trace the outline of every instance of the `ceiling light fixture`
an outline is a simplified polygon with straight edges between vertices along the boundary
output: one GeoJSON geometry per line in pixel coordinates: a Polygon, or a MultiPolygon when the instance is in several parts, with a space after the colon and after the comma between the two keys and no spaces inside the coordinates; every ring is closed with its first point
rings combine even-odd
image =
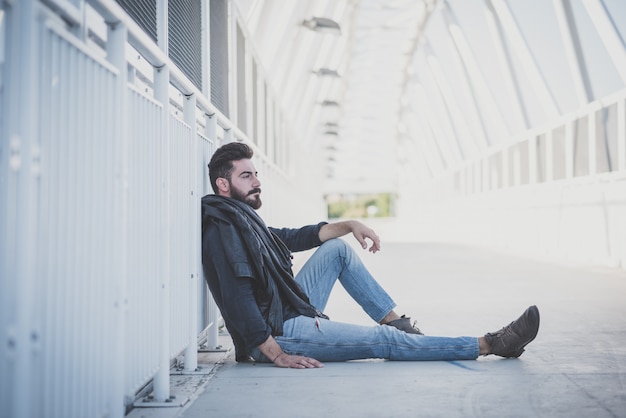
{"type": "Polygon", "coordinates": [[[340,77],[339,73],[335,70],[323,67],[313,72],[319,76],[324,76],[335,77],[339,78],[340,77]]]}
{"type": "Polygon", "coordinates": [[[341,29],[339,24],[333,20],[328,18],[317,17],[313,17],[310,19],[304,20],[302,24],[306,27],[310,29],[318,32],[339,35],[341,34],[341,29]]]}

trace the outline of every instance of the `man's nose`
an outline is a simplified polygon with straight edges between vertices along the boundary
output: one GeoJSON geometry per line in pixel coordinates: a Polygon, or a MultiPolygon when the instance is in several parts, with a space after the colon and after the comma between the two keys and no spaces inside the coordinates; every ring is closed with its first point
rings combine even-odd
{"type": "Polygon", "coordinates": [[[260,188],[261,184],[261,183],[258,177],[255,176],[254,178],[253,187],[258,188],[260,188]]]}

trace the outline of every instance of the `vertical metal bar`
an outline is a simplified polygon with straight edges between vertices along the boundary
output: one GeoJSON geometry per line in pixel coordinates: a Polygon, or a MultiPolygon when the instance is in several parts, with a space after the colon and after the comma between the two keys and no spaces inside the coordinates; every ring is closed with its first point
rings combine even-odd
{"type": "Polygon", "coordinates": [[[492,4],[489,0],[485,0],[486,4],[486,18],[494,41],[495,51],[500,63],[508,94],[512,99],[509,104],[514,110],[512,113],[517,123],[519,128],[527,129],[530,125],[529,115],[522,99],[521,88],[514,72],[511,56],[505,42],[502,25],[498,19],[496,12],[492,4]]]}
{"type": "Polygon", "coordinates": [[[545,173],[545,181],[548,182],[552,181],[554,177],[553,144],[553,129],[549,128],[546,133],[545,142],[545,148],[546,156],[545,154],[546,163],[545,168],[546,166],[545,173]]]}
{"type": "Polygon", "coordinates": [[[487,128],[487,121],[493,125],[496,129],[497,134],[501,141],[508,136],[509,132],[503,121],[505,120],[490,91],[482,74],[472,51],[466,39],[448,2],[444,2],[443,14],[447,22],[447,29],[452,39],[458,54],[463,63],[463,71],[470,91],[478,121],[480,124],[481,132],[486,141],[486,145],[492,145],[495,141],[490,140],[487,128]]]}
{"type": "Polygon", "coordinates": [[[582,48],[571,5],[570,0],[553,0],[557,21],[560,30],[566,56],[569,64],[568,67],[572,76],[579,105],[584,105],[591,101],[593,97],[591,85],[584,56],[582,52],[582,48]]]}
{"type": "Polygon", "coordinates": [[[510,177],[509,168],[510,170],[509,147],[502,149],[502,185],[503,189],[510,188],[510,177]]]}
{"type": "Polygon", "coordinates": [[[226,144],[234,141],[234,137],[232,129],[228,128],[230,129],[224,129],[224,136],[223,143],[226,144]]]}
{"type": "Polygon", "coordinates": [[[36,293],[34,268],[37,258],[35,253],[37,232],[36,217],[38,201],[37,188],[32,176],[33,150],[35,143],[37,128],[36,94],[37,90],[36,73],[38,66],[36,55],[36,34],[35,9],[36,5],[34,0],[25,0],[13,3],[11,32],[7,36],[14,44],[8,62],[12,62],[11,75],[15,77],[8,86],[9,90],[10,115],[7,119],[8,133],[11,150],[11,168],[14,172],[16,190],[15,233],[15,270],[16,292],[15,319],[12,342],[15,361],[14,389],[12,410],[15,417],[29,417],[35,415],[34,406],[31,397],[34,388],[38,388],[33,368],[32,354],[32,342],[35,332],[32,328],[33,297],[36,293]]]}
{"type": "Polygon", "coordinates": [[[587,117],[587,133],[588,139],[587,143],[588,147],[588,157],[589,171],[588,175],[591,176],[595,175],[597,171],[597,151],[596,116],[597,113],[595,105],[588,113],[586,117],[587,117]]]}
{"type": "Polygon", "coordinates": [[[125,56],[127,37],[127,29],[122,23],[108,24],[107,40],[107,59],[119,70],[116,78],[115,91],[112,98],[116,112],[112,115],[112,119],[116,120],[116,136],[112,156],[115,162],[113,168],[116,173],[116,180],[111,189],[115,198],[115,222],[117,226],[112,236],[114,242],[112,255],[115,260],[112,277],[116,281],[112,296],[114,308],[112,312],[114,316],[109,319],[113,322],[112,333],[114,340],[109,364],[118,366],[111,368],[105,372],[110,373],[107,404],[112,417],[123,417],[125,412],[123,403],[127,369],[125,360],[126,340],[125,313],[127,309],[127,291],[126,286],[128,262],[126,258],[127,235],[128,201],[125,188],[128,166],[128,153],[127,149],[129,137],[126,130],[127,88],[127,65],[125,56]]]}
{"type": "Polygon", "coordinates": [[[610,16],[601,0],[583,0],[583,3],[610,57],[614,64],[616,70],[625,84],[626,82],[626,49],[621,37],[610,16]]]}
{"type": "Polygon", "coordinates": [[[626,101],[623,97],[618,100],[617,105],[617,131],[618,153],[618,170],[626,170],[626,101]]]}
{"type": "Polygon", "coordinates": [[[469,132],[455,97],[443,73],[439,62],[432,50],[428,48],[426,62],[431,73],[435,81],[439,95],[438,99],[442,103],[441,110],[447,117],[447,121],[441,126],[446,126],[455,145],[461,160],[464,160],[476,152],[475,148],[470,149],[473,142],[475,146],[475,139],[472,134],[471,142],[464,140],[465,136],[461,137],[459,132],[469,132]]]}
{"type": "MultiPolygon", "coordinates": [[[[196,271],[197,263],[197,254],[196,247],[199,241],[197,238],[190,243],[192,250],[189,255],[189,268],[191,272],[191,280],[189,288],[189,341],[184,353],[185,359],[184,365],[185,371],[195,371],[198,367],[197,344],[197,333],[198,323],[197,319],[198,301],[198,272],[196,271]]],[[[194,174],[198,170],[202,171],[202,167],[198,167],[197,164],[193,164],[193,158],[199,154],[198,150],[199,140],[196,127],[196,98],[194,94],[184,98],[184,120],[191,128],[191,140],[194,141],[190,145],[193,151],[191,154],[192,160],[185,163],[190,165],[191,170],[194,174]]],[[[199,215],[199,206],[200,202],[198,197],[197,176],[193,175],[191,178],[191,188],[189,197],[191,204],[191,209],[189,214],[194,216],[189,222],[190,226],[189,236],[195,238],[200,234],[199,215]]]]}
{"type": "Polygon", "coordinates": [[[536,183],[537,175],[537,156],[538,158],[537,149],[537,136],[538,135],[534,134],[527,139],[528,145],[528,172],[529,174],[528,181],[531,185],[536,183]]]}
{"type": "MultiPolygon", "coordinates": [[[[162,222],[163,227],[162,236],[164,244],[163,249],[164,253],[162,258],[163,264],[161,272],[160,313],[161,337],[159,347],[159,369],[153,380],[154,389],[153,394],[156,401],[164,402],[170,399],[169,367],[170,354],[169,350],[170,334],[170,268],[171,264],[170,255],[170,222],[169,195],[170,167],[169,146],[171,139],[169,117],[169,68],[165,65],[156,70],[154,76],[154,96],[162,104],[161,129],[164,134],[165,143],[162,149],[161,159],[163,194],[162,207],[164,212],[162,222]]],[[[157,0],[157,42],[161,50],[168,56],[168,0],[157,0]]]]}
{"type": "Polygon", "coordinates": [[[169,155],[170,132],[169,123],[169,68],[165,66],[154,71],[155,98],[162,103],[161,127],[164,142],[161,153],[161,161],[162,175],[161,180],[162,190],[162,215],[161,224],[163,228],[161,235],[163,244],[161,249],[163,253],[161,258],[162,262],[160,274],[161,285],[159,303],[161,315],[159,319],[161,336],[159,344],[159,370],[153,380],[154,391],[153,395],[156,401],[163,402],[170,399],[169,370],[170,310],[170,253],[169,249],[170,241],[169,187],[170,172],[169,155]]]}
{"type": "MultiPolygon", "coordinates": [[[[219,317],[219,310],[209,294],[209,306],[207,307],[210,319],[212,320],[207,330],[207,346],[210,350],[219,346],[219,326],[217,318],[219,317]]],[[[215,144],[217,144],[217,115],[214,114],[207,117],[206,132],[207,137],[215,144]]],[[[209,186],[209,190],[211,190],[211,186],[209,186]]]]}
{"type": "Polygon", "coordinates": [[[559,108],[546,83],[540,70],[537,65],[517,24],[508,6],[504,0],[489,0],[493,6],[499,18],[502,22],[502,26],[507,33],[514,49],[530,82],[531,86],[547,116],[548,120],[553,119],[559,116],[559,108]]]}
{"type": "Polygon", "coordinates": [[[573,135],[574,131],[573,126],[574,121],[570,120],[565,122],[565,139],[564,137],[565,145],[565,178],[570,180],[573,176],[574,162],[573,141],[574,141],[573,135]]]}
{"type": "Polygon", "coordinates": [[[201,19],[202,43],[202,72],[205,76],[206,81],[202,83],[202,92],[204,96],[210,98],[211,96],[211,82],[210,78],[211,70],[210,56],[211,58],[210,37],[210,0],[201,0],[201,11],[202,15],[201,19]]]}
{"type": "Polygon", "coordinates": [[[216,113],[211,115],[207,115],[206,122],[205,133],[211,142],[212,141],[215,145],[217,142],[217,117],[216,113]]]}

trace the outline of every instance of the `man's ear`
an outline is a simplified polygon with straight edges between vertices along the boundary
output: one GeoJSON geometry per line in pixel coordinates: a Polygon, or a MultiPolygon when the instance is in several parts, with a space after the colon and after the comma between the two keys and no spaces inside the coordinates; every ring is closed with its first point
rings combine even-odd
{"type": "Polygon", "coordinates": [[[224,193],[228,193],[230,189],[229,181],[225,178],[221,178],[221,177],[216,179],[216,184],[220,192],[224,193]]]}

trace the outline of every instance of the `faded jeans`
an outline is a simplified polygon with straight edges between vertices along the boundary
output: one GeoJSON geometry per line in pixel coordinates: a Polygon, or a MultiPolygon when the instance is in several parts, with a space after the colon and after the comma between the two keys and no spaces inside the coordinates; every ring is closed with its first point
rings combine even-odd
{"type": "MultiPolygon", "coordinates": [[[[405,361],[450,360],[476,359],[479,354],[478,339],[474,337],[438,337],[409,334],[390,326],[363,326],[304,316],[299,316],[285,321],[282,336],[276,336],[275,340],[287,354],[304,356],[327,362],[375,358],[405,361]]],[[[393,301],[372,276],[363,264],[358,256],[346,242],[340,239],[333,239],[322,244],[304,265],[295,278],[310,298],[311,303],[322,312],[325,308],[333,286],[338,279],[348,293],[377,324],[396,306],[393,301]]],[[[257,348],[251,354],[258,362],[270,362],[257,348]]]]}

